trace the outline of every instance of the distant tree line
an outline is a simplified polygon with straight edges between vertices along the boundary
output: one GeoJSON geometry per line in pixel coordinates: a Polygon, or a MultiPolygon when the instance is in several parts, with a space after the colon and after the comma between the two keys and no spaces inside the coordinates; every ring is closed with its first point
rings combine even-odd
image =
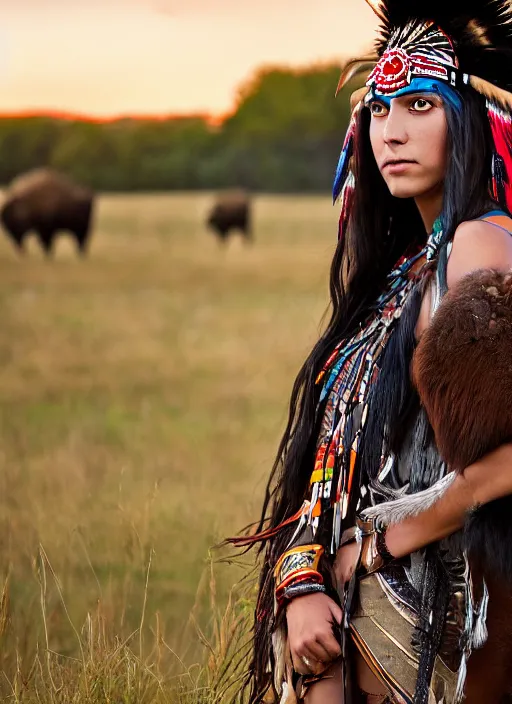
{"type": "Polygon", "coordinates": [[[36,166],[52,166],[99,190],[116,191],[187,189],[216,189],[238,186],[260,191],[292,192],[301,191],[325,191],[329,189],[349,116],[348,95],[333,96],[341,68],[336,65],[321,65],[299,70],[276,68],[262,69],[239,90],[235,111],[216,126],[203,117],[180,117],[164,120],[126,119],[102,123],[46,117],[0,118],[0,183],[5,184],[18,174],[36,166]]]}

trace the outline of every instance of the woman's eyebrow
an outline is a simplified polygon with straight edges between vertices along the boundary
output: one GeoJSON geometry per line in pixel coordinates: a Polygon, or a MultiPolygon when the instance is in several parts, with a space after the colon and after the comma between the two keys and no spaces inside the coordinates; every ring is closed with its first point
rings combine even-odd
{"type": "Polygon", "coordinates": [[[365,100],[365,105],[370,105],[377,102],[377,103],[381,103],[385,105],[389,104],[389,103],[391,99],[383,96],[375,96],[369,95],[365,100]]]}
{"type": "Polygon", "coordinates": [[[397,97],[407,98],[420,97],[428,97],[432,95],[433,94],[421,91],[417,91],[419,92],[409,92],[397,97]]]}
{"type": "Polygon", "coordinates": [[[433,99],[442,100],[438,93],[434,92],[425,92],[419,91],[421,92],[415,92],[407,93],[401,96],[396,96],[405,99],[418,98],[433,99]]]}

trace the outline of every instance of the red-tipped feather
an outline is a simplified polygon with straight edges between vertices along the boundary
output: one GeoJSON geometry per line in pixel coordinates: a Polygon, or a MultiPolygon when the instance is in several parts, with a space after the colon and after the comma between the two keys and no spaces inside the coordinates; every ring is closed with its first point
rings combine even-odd
{"type": "Polygon", "coordinates": [[[226,542],[237,547],[247,547],[257,542],[265,541],[274,536],[282,530],[282,528],[298,520],[305,512],[310,504],[304,504],[297,512],[277,526],[252,535],[232,537],[227,539],[226,542]]]}
{"type": "Polygon", "coordinates": [[[488,111],[493,137],[497,153],[499,157],[498,163],[494,163],[493,184],[494,196],[500,201],[504,200],[503,205],[506,205],[509,211],[512,211],[512,119],[511,115],[490,104],[488,111]]]}

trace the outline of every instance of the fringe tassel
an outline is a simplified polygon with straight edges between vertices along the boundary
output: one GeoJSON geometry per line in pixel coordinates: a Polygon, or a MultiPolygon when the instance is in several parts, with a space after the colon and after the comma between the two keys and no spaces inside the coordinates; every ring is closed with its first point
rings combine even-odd
{"type": "Polygon", "coordinates": [[[466,612],[464,630],[463,636],[465,641],[458,673],[458,677],[456,689],[454,697],[454,704],[460,704],[464,698],[464,691],[467,674],[467,663],[471,654],[473,641],[475,630],[474,618],[475,612],[472,579],[468,557],[465,551],[463,556],[465,565],[464,574],[466,612]]]}
{"type": "Polygon", "coordinates": [[[286,655],[287,641],[286,632],[284,626],[280,624],[272,634],[272,643],[274,658],[274,685],[277,692],[283,693],[287,686],[286,677],[286,655]]]}
{"type": "Polygon", "coordinates": [[[282,686],[281,690],[282,694],[279,704],[287,704],[287,702],[289,698],[289,687],[287,682],[285,681],[282,686]]]}
{"type": "Polygon", "coordinates": [[[458,704],[463,701],[464,695],[464,691],[467,674],[467,667],[466,654],[465,651],[462,656],[461,663],[459,667],[457,684],[455,693],[454,698],[454,704],[458,704]]]}
{"type": "Polygon", "coordinates": [[[473,635],[472,644],[473,648],[477,649],[483,647],[487,640],[488,636],[488,632],[486,624],[487,612],[489,600],[489,594],[486,582],[483,579],[483,594],[478,608],[476,622],[473,635]]]}

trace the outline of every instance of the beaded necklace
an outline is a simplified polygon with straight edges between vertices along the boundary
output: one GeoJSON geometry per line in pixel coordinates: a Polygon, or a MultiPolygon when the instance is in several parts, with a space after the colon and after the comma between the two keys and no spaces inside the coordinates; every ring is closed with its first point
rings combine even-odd
{"type": "MultiPolygon", "coordinates": [[[[408,258],[403,257],[388,276],[385,290],[377,300],[365,326],[350,338],[339,342],[326,362],[316,381],[317,385],[322,384],[319,402],[324,408],[317,445],[314,468],[310,480],[310,500],[305,503],[294,539],[307,523],[316,532],[323,511],[332,506],[334,510],[331,551],[334,555],[340,542],[342,525],[346,516],[354,488],[353,483],[361,438],[365,429],[370,391],[378,375],[380,357],[396,327],[411,293],[438,254],[443,233],[440,219],[437,219],[426,244],[420,252],[408,258]]],[[[383,450],[381,458],[381,471],[390,459],[383,450]]]]}

